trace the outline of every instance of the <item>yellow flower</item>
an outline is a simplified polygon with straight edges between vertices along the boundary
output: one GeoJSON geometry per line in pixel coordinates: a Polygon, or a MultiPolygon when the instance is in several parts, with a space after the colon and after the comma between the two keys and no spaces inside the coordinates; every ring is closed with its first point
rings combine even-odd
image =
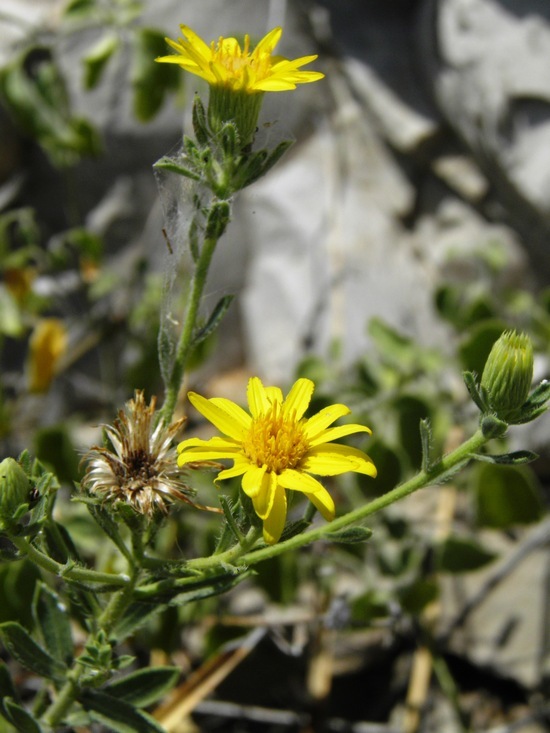
{"type": "Polygon", "coordinates": [[[181,24],[180,28],[183,36],[176,41],[166,38],[168,45],[175,50],[176,54],[156,58],[158,62],[172,63],[177,64],[187,71],[205,79],[211,87],[222,87],[251,94],[266,92],[276,92],[294,90],[297,84],[314,82],[323,78],[323,74],[319,72],[298,70],[303,66],[315,60],[318,55],[311,55],[292,60],[272,54],[282,34],[282,28],[277,27],[272,30],[251,50],[249,36],[245,35],[242,48],[236,37],[219,38],[217,42],[212,41],[209,46],[187,26],[181,24]]]}
{"type": "Polygon", "coordinates": [[[305,494],[327,521],[331,521],[336,513],[332,497],[317,479],[310,475],[331,476],[350,471],[376,476],[376,469],[370,458],[358,449],[340,444],[332,444],[333,440],[358,432],[371,432],[369,428],[355,424],[347,424],[337,427],[329,427],[337,419],[350,413],[349,408],[341,404],[335,404],[325,408],[309,419],[303,417],[309,405],[315,384],[307,379],[298,379],[285,399],[278,387],[264,387],[259,377],[250,378],[248,386],[248,402],[250,414],[233,402],[224,398],[207,399],[195,393],[189,393],[189,401],[224,435],[206,440],[195,438],[186,440],[178,445],[178,465],[183,466],[189,463],[221,459],[232,459],[235,465],[219,473],[217,481],[242,475],[242,490],[252,500],[255,512],[263,521],[264,540],[269,544],[278,542],[284,528],[287,511],[286,490],[300,491],[305,494]]]}
{"type": "Polygon", "coordinates": [[[27,365],[29,390],[33,392],[46,392],[55,376],[61,359],[67,349],[68,340],[66,327],[61,319],[53,318],[43,318],[38,321],[31,336],[29,344],[29,353],[27,365]]]}

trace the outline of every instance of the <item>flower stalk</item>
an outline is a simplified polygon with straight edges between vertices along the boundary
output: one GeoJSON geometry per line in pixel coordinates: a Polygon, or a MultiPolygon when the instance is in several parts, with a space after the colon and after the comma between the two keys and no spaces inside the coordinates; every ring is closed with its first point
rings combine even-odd
{"type": "MultiPolygon", "coordinates": [[[[201,249],[192,278],[186,313],[177,347],[174,361],[169,379],[166,385],[165,400],[160,412],[160,418],[168,425],[172,419],[184,379],[187,364],[193,349],[199,310],[211,263],[218,242],[226,227],[220,227],[209,236],[206,236],[201,249]]],[[[214,210],[214,204],[209,211],[214,210]]],[[[226,225],[229,220],[228,213],[226,225]]]]}

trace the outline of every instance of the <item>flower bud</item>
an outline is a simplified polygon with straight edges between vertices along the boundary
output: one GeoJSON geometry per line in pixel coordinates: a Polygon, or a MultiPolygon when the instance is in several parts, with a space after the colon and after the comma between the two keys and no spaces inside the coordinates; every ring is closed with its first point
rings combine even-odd
{"type": "Polygon", "coordinates": [[[8,520],[12,518],[21,505],[28,500],[30,487],[29,480],[23,469],[14,458],[9,457],[0,462],[0,517],[8,520]]]}
{"type": "Polygon", "coordinates": [[[502,334],[493,346],[485,365],[481,380],[481,387],[489,406],[499,419],[513,424],[520,415],[521,409],[528,397],[533,377],[533,350],[531,341],[527,335],[513,331],[507,331],[502,334]]]}

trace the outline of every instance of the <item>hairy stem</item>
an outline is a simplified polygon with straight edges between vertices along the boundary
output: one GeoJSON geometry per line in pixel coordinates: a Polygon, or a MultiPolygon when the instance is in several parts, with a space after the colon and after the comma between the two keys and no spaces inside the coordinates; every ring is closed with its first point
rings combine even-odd
{"type": "Polygon", "coordinates": [[[167,424],[171,422],[184,377],[187,363],[192,350],[198,314],[211,261],[219,239],[212,237],[204,240],[192,279],[186,314],[169,382],[166,386],[166,397],[160,415],[161,419],[167,424]]]}
{"type": "Polygon", "coordinates": [[[65,579],[70,580],[93,583],[106,584],[123,587],[130,583],[130,579],[129,575],[105,573],[77,566],[71,566],[71,563],[63,564],[56,561],[33,546],[25,537],[15,536],[10,536],[10,541],[27,557],[35,564],[44,570],[65,579]]]}

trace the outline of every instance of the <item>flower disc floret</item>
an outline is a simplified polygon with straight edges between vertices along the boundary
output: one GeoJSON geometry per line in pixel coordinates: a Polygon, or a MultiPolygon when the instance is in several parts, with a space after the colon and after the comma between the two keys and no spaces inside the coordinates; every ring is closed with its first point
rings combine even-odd
{"type": "Polygon", "coordinates": [[[287,468],[295,468],[300,462],[307,452],[309,445],[303,429],[304,421],[297,421],[287,417],[282,412],[279,403],[275,403],[265,415],[261,415],[254,419],[248,432],[243,439],[243,452],[252,464],[256,464],[260,468],[265,465],[268,471],[279,474],[287,468]]]}
{"type": "Polygon", "coordinates": [[[286,521],[287,507],[286,490],[303,492],[328,522],[336,515],[334,501],[326,489],[313,475],[332,476],[352,471],[375,477],[377,469],[367,454],[355,448],[331,442],[342,437],[361,432],[371,433],[370,428],[352,423],[331,427],[334,422],[351,411],[345,405],[337,404],[328,406],[310,418],[304,417],[314,391],[314,383],[307,379],[299,379],[284,399],[280,388],[264,386],[259,378],[254,377],[248,382],[248,412],[233,402],[223,398],[207,399],[195,393],[189,393],[189,401],[223,434],[207,440],[192,438],[178,444],[178,465],[223,459],[232,459],[234,465],[220,472],[217,481],[240,476],[242,489],[252,501],[256,513],[263,521],[264,540],[269,544],[279,541],[286,521]]]}

